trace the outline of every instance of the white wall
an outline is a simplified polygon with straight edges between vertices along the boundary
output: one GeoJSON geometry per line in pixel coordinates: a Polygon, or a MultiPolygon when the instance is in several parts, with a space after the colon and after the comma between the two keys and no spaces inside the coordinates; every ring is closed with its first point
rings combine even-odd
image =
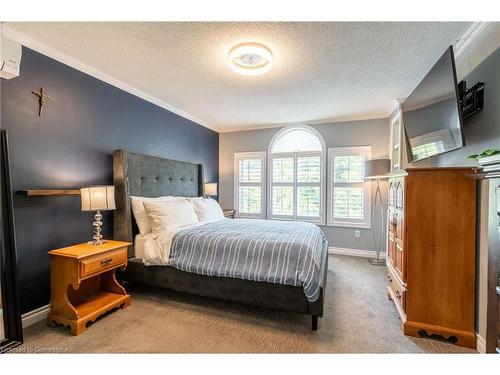
{"type": "MultiPolygon", "coordinates": [[[[219,137],[219,200],[223,208],[234,208],[234,152],[267,151],[272,138],[281,128],[267,129],[222,133],[219,137]]],[[[388,119],[377,119],[375,120],[368,120],[325,124],[313,126],[323,137],[327,147],[358,146],[372,145],[372,158],[388,158],[388,119]]],[[[331,246],[345,248],[364,250],[374,250],[373,234],[372,229],[360,229],[360,238],[354,238],[354,228],[323,226],[322,228],[331,246]]],[[[382,195],[385,207],[387,202],[387,183],[382,181],[382,195]]],[[[372,201],[375,195],[375,183],[372,182],[372,201]]]]}

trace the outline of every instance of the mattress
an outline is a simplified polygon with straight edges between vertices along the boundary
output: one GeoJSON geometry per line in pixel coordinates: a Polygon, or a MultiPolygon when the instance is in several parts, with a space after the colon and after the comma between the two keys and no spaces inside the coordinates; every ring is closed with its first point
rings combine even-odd
{"type": "Polygon", "coordinates": [[[323,232],[314,224],[302,222],[261,220],[253,219],[225,219],[219,221],[191,227],[180,231],[175,235],[172,241],[168,265],[183,271],[210,276],[237,278],[247,280],[303,287],[305,295],[310,303],[319,299],[322,276],[322,261],[328,245],[323,232]]]}

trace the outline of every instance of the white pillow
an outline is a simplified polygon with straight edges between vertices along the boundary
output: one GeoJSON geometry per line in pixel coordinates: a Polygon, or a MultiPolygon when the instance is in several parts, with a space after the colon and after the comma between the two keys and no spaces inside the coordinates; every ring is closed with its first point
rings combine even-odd
{"type": "Polygon", "coordinates": [[[192,202],[199,220],[200,222],[209,221],[215,221],[224,218],[223,212],[218,202],[211,198],[206,199],[202,197],[196,198],[191,198],[191,202],[192,202]]]}
{"type": "Polygon", "coordinates": [[[143,202],[147,201],[149,202],[169,200],[179,200],[186,199],[182,197],[164,196],[153,198],[140,197],[136,196],[131,196],[131,202],[132,210],[133,214],[141,235],[146,235],[152,231],[152,226],[149,218],[145,210],[143,202]]]}
{"type": "Polygon", "coordinates": [[[167,230],[167,231],[188,225],[195,224],[199,222],[192,203],[185,199],[180,200],[148,201],[143,202],[146,211],[151,223],[153,236],[155,239],[159,235],[161,231],[167,230]]]}
{"type": "Polygon", "coordinates": [[[207,213],[206,214],[207,209],[206,211],[205,199],[202,197],[197,197],[195,198],[190,198],[190,200],[193,205],[195,211],[200,222],[201,222],[205,221],[207,213]]]}
{"type": "Polygon", "coordinates": [[[205,200],[205,201],[207,209],[207,220],[211,221],[216,220],[222,219],[224,218],[224,214],[222,209],[217,201],[211,198],[209,198],[205,200]]]}

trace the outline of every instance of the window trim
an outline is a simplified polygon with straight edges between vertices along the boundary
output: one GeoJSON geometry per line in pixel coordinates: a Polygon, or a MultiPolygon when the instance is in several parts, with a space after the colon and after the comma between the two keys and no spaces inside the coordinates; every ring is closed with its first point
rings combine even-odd
{"type": "Polygon", "coordinates": [[[358,183],[364,185],[365,193],[365,211],[363,221],[336,220],[333,218],[334,212],[333,206],[334,186],[335,186],[333,169],[334,163],[334,155],[340,153],[344,156],[359,155],[364,156],[364,161],[372,159],[372,146],[348,146],[346,147],[334,147],[328,148],[328,180],[327,209],[328,215],[327,222],[327,226],[338,227],[356,228],[367,229],[371,229],[371,217],[372,205],[371,192],[372,188],[370,182],[365,180],[358,183]]]}
{"type": "MultiPolygon", "coordinates": [[[[267,151],[257,151],[255,152],[235,152],[233,157],[234,161],[234,207],[237,217],[246,218],[265,219],[267,211],[266,203],[267,169],[267,151]],[[239,161],[248,159],[261,159],[261,165],[261,213],[257,214],[241,213],[239,209],[239,189],[240,185],[239,178],[239,161]]],[[[242,183],[246,186],[256,186],[256,183],[242,183]]]]}
{"type": "Polygon", "coordinates": [[[283,128],[273,136],[268,146],[267,179],[267,219],[272,220],[299,221],[303,221],[313,223],[319,225],[325,225],[327,217],[326,204],[326,178],[326,163],[325,159],[326,151],[326,145],[322,136],[317,130],[307,125],[291,125],[283,128]],[[304,183],[297,183],[297,158],[301,156],[315,156],[320,155],[320,180],[319,184],[311,184],[316,186],[320,185],[320,215],[318,219],[304,216],[297,216],[297,186],[304,186],[308,184],[304,183]],[[273,186],[272,179],[272,162],[274,158],[279,158],[281,157],[293,157],[294,163],[294,179],[292,183],[278,183],[273,185],[278,186],[293,186],[294,191],[293,200],[294,213],[291,216],[287,215],[273,215],[272,210],[272,190],[273,186]],[[305,129],[315,135],[320,140],[322,151],[316,151],[292,152],[278,153],[272,153],[272,148],[276,140],[285,134],[296,129],[305,129]]]}

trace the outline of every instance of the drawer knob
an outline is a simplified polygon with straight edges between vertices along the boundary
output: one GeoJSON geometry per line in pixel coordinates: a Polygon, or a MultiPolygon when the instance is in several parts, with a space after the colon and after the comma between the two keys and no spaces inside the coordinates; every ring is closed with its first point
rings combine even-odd
{"type": "Polygon", "coordinates": [[[104,266],[107,265],[112,262],[112,258],[110,257],[108,258],[104,258],[106,259],[101,260],[100,264],[104,266]]]}
{"type": "Polygon", "coordinates": [[[397,298],[400,299],[401,297],[401,295],[399,291],[396,291],[395,293],[397,298]]]}
{"type": "Polygon", "coordinates": [[[392,282],[392,278],[389,274],[387,277],[389,282],[392,282]]]}

